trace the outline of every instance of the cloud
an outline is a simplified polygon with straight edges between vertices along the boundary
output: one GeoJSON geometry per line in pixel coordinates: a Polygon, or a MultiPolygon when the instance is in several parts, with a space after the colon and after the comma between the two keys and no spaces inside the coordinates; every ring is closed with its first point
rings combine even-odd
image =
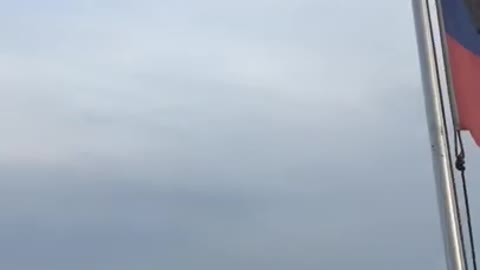
{"type": "Polygon", "coordinates": [[[8,5],[10,12],[2,11],[0,31],[8,37],[0,49],[0,101],[3,142],[0,146],[0,176],[1,264],[10,270],[49,269],[264,269],[339,269],[357,267],[376,269],[434,268],[442,264],[442,251],[416,55],[409,4],[378,1],[355,3],[347,1],[232,1],[196,1],[85,1],[67,4],[52,0],[40,5],[23,0],[8,5]]]}

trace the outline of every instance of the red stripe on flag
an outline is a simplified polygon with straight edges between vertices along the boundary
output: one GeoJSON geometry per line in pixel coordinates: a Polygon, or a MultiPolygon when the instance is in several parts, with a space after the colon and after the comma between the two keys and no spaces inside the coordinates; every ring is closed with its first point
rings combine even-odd
{"type": "Polygon", "coordinates": [[[450,36],[447,35],[447,42],[449,53],[449,59],[457,108],[459,117],[459,124],[461,129],[470,131],[477,145],[480,145],[480,56],[478,56],[466,49],[454,39],[450,36]]]}

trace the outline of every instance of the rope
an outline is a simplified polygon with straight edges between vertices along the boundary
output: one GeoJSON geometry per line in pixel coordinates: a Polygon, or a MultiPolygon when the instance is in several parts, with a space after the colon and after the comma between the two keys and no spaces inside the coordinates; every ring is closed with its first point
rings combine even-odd
{"type": "Polygon", "coordinates": [[[474,242],[473,228],[471,219],[469,199],[465,173],[466,169],[465,162],[465,154],[463,142],[460,132],[458,129],[455,134],[455,139],[456,163],[456,168],[461,174],[462,183],[464,200],[465,200],[465,209],[467,218],[467,222],[469,237],[472,256],[473,266],[474,270],[477,270],[476,254],[474,242]]]}
{"type": "MultiPolygon", "coordinates": [[[[453,167],[450,163],[451,182],[453,189],[453,197],[456,210],[456,218],[459,230],[462,249],[465,250],[465,242],[459,204],[456,184],[453,173],[453,167]]],[[[447,149],[448,156],[449,160],[452,160],[452,157],[450,149],[449,133],[447,128],[446,111],[443,92],[440,88],[439,94],[440,98],[442,119],[445,130],[447,149]]],[[[434,50],[434,59],[436,68],[435,68],[437,83],[440,87],[441,83],[440,79],[441,75],[439,68],[439,59],[437,50],[434,50]]],[[[428,18],[430,34],[435,32],[432,23],[432,19],[431,15],[432,13],[430,5],[431,2],[427,0],[427,9],[429,20],[428,18]]],[[[466,270],[468,270],[468,261],[465,252],[463,252],[463,262],[466,270]]],[[[431,40],[432,44],[436,44],[433,34],[431,34],[431,40]]],[[[440,13],[438,7],[437,10],[437,16],[440,13]]],[[[437,1],[435,1],[436,7],[439,6],[437,1]]],[[[457,140],[455,140],[455,144],[457,145],[457,140]]],[[[477,263],[474,263],[475,267],[477,263]]],[[[450,104],[452,106],[451,101],[450,104]]],[[[474,270],[478,270],[476,268],[474,270]]],[[[438,17],[441,18],[441,16],[438,17]]]]}
{"type": "MultiPolygon", "coordinates": [[[[474,238],[470,210],[468,191],[465,170],[466,172],[465,159],[465,151],[460,129],[456,122],[458,119],[456,113],[456,108],[454,104],[455,98],[451,81],[451,75],[449,69],[446,67],[446,77],[449,99],[450,97],[450,107],[451,117],[454,123],[454,134],[455,154],[456,158],[455,165],[456,169],[460,172],[462,184],[464,202],[468,229],[468,235],[470,244],[473,267],[474,270],[477,270],[476,254],[474,242],[474,238]]],[[[463,249],[465,250],[465,243],[464,239],[461,215],[459,213],[459,208],[457,196],[457,191],[455,178],[452,177],[454,192],[455,202],[457,210],[457,217],[460,228],[460,238],[463,249]]],[[[443,61],[448,61],[448,53],[445,45],[444,28],[441,21],[439,24],[440,28],[440,33],[443,44],[442,45],[443,61]]],[[[435,0],[437,14],[437,18],[443,19],[442,4],[440,0],[435,0]]],[[[445,124],[446,122],[445,111],[442,90],[440,92],[442,107],[442,117],[445,124]]],[[[435,51],[435,62],[437,66],[436,72],[438,80],[440,80],[438,65],[437,49],[435,51]]],[[[466,270],[468,268],[465,251],[463,261],[464,259],[466,270]]],[[[430,17],[430,29],[433,34],[433,29],[430,17]]],[[[427,0],[427,6],[430,10],[429,3],[427,0]]],[[[434,39],[432,35],[432,43],[434,39]]],[[[448,158],[451,158],[450,153],[448,158]]],[[[431,14],[429,9],[429,16],[431,14]]],[[[448,139],[450,137],[446,134],[448,139]]]]}
{"type": "MultiPolygon", "coordinates": [[[[456,160],[455,163],[455,167],[460,173],[462,185],[464,202],[468,229],[468,235],[470,244],[472,261],[474,270],[477,270],[476,252],[474,242],[474,238],[472,222],[471,218],[468,191],[466,177],[465,152],[464,145],[458,121],[458,117],[455,104],[455,97],[452,83],[450,70],[445,67],[448,92],[450,100],[450,106],[451,118],[453,122],[455,138],[454,139],[456,160]]],[[[438,18],[443,19],[442,5],[440,1],[436,0],[437,12],[438,18]]],[[[445,32],[443,25],[439,23],[440,27],[440,31],[443,44],[445,44],[445,32]]],[[[448,51],[443,45],[443,60],[448,62],[448,51]]],[[[463,231],[461,237],[463,240],[463,231]]]]}

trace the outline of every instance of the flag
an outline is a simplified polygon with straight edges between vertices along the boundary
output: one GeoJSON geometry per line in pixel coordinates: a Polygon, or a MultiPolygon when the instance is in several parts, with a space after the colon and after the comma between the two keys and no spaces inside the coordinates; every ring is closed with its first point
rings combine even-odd
{"type": "Polygon", "coordinates": [[[441,5],[443,21],[445,31],[447,52],[449,61],[448,66],[450,70],[454,96],[458,115],[458,119],[457,127],[461,129],[470,131],[476,143],[480,146],[480,0],[441,0],[441,5]]]}

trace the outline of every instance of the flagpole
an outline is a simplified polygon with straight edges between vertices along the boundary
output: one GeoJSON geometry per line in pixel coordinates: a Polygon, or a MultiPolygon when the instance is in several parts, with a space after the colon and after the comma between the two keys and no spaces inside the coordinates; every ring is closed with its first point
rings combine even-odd
{"type": "Polygon", "coordinates": [[[416,31],[418,49],[423,85],[425,107],[429,131],[434,174],[437,192],[437,196],[447,267],[448,270],[466,270],[463,260],[464,251],[460,239],[460,230],[459,223],[457,219],[456,204],[453,183],[453,173],[447,134],[447,128],[445,124],[441,94],[439,61],[436,58],[432,27],[433,23],[428,0],[412,0],[416,31]]]}

